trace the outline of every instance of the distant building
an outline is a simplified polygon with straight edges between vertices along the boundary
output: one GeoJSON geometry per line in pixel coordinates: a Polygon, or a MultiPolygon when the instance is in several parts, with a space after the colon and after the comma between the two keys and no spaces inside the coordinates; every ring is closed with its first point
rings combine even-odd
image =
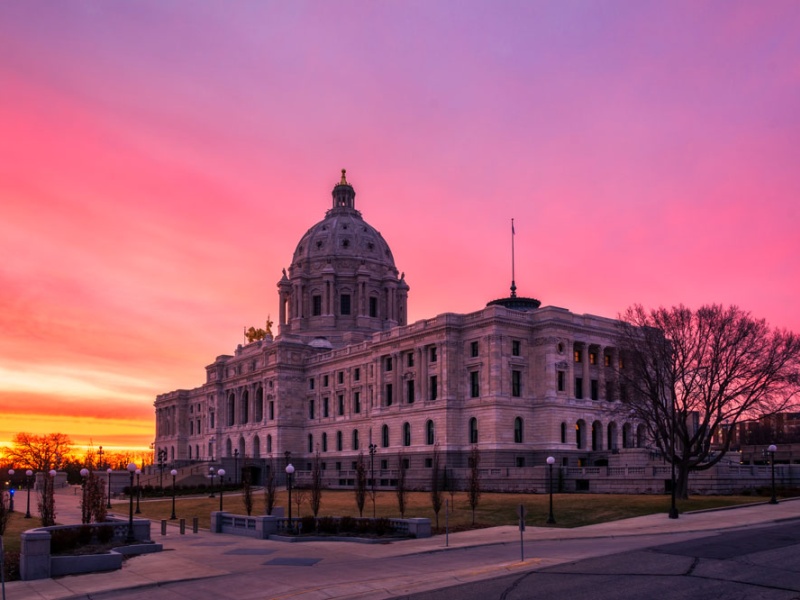
{"type": "Polygon", "coordinates": [[[408,283],[396,267],[389,245],[355,208],[355,191],[343,175],[333,189],[331,209],[300,238],[290,265],[278,281],[279,311],[276,337],[267,326],[265,338],[237,347],[233,355],[222,355],[206,367],[206,382],[196,388],[160,394],[156,400],[156,452],[164,450],[169,461],[179,465],[195,461],[220,461],[228,468],[247,469],[258,481],[268,467],[283,469],[286,454],[299,471],[308,470],[315,451],[320,453],[327,486],[352,485],[354,463],[362,452],[368,464],[373,447],[375,476],[384,486],[393,483],[401,460],[407,465],[409,481],[421,487],[429,480],[435,446],[439,449],[442,468],[466,469],[471,447],[479,447],[481,468],[511,478],[527,467],[543,465],[550,454],[563,467],[605,465],[614,453],[645,445],[645,428],[632,419],[620,400],[619,378],[620,358],[614,341],[617,321],[597,316],[576,314],[559,307],[540,307],[539,300],[517,297],[512,283],[512,296],[490,302],[484,308],[468,314],[449,313],[407,324],[408,283]]]}

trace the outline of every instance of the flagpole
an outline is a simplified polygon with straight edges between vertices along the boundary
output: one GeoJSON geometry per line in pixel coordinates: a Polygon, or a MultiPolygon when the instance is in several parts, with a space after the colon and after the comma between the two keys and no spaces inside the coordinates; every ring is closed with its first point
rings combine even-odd
{"type": "Polygon", "coordinates": [[[511,297],[516,297],[515,272],[515,257],[514,240],[515,234],[514,221],[514,217],[511,220],[511,239],[512,261],[512,272],[511,293],[511,297]]]}

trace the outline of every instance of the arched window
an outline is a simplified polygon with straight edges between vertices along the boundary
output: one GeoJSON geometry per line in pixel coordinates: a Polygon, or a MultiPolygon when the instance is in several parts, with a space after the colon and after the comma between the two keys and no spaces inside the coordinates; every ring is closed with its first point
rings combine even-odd
{"type": "Polygon", "coordinates": [[[359,448],[359,433],[357,429],[353,430],[352,437],[352,449],[354,450],[358,450],[359,448]]]}
{"type": "Polygon", "coordinates": [[[341,431],[337,431],[336,434],[336,450],[338,451],[342,451],[343,447],[343,436],[341,431]]]}
{"type": "Polygon", "coordinates": [[[255,435],[253,442],[253,457],[256,458],[260,458],[261,446],[260,440],[259,436],[255,435]]]}
{"type": "Polygon", "coordinates": [[[563,444],[567,443],[567,426],[566,422],[562,422],[561,425],[561,443],[563,444]]]}
{"type": "Polygon", "coordinates": [[[477,419],[474,417],[469,420],[469,443],[474,444],[478,443],[478,430],[477,419]]]}
{"type": "Polygon", "coordinates": [[[516,417],[514,423],[514,439],[515,443],[523,443],[523,421],[521,417],[516,417]]]}
{"type": "Polygon", "coordinates": [[[272,451],[272,438],[271,434],[267,434],[267,448],[266,450],[268,454],[273,452],[272,451]]]}
{"type": "Polygon", "coordinates": [[[381,430],[381,444],[383,448],[388,448],[390,444],[389,433],[389,429],[388,425],[384,424],[381,430]]]}
{"type": "Polygon", "coordinates": [[[192,460],[192,448],[190,444],[188,447],[188,456],[189,460],[192,460]]]}
{"type": "Polygon", "coordinates": [[[246,457],[246,448],[245,441],[243,437],[240,437],[238,447],[239,445],[238,451],[239,449],[239,457],[242,458],[246,457]]]}
{"type": "Polygon", "coordinates": [[[213,443],[211,442],[209,442],[208,447],[208,455],[211,461],[212,459],[213,461],[213,443]]]}
{"type": "Polygon", "coordinates": [[[426,424],[426,444],[431,445],[435,444],[435,434],[434,423],[432,420],[428,420],[426,424]]]}
{"type": "Polygon", "coordinates": [[[403,445],[407,447],[411,445],[411,425],[407,422],[403,424],[403,445]]]}
{"type": "Polygon", "coordinates": [[[263,389],[260,387],[256,390],[255,403],[254,409],[255,411],[254,421],[259,422],[263,420],[263,408],[264,404],[263,399],[263,389]]]}
{"type": "Polygon", "coordinates": [[[592,425],[592,451],[597,451],[602,450],[602,425],[599,421],[595,421],[592,425]]]}
{"type": "Polygon", "coordinates": [[[640,424],[636,430],[636,447],[641,448],[645,447],[645,430],[644,425],[640,424]]]}
{"type": "Polygon", "coordinates": [[[576,440],[576,447],[579,449],[583,449],[585,446],[585,432],[586,426],[584,420],[580,420],[575,424],[576,440]]]}
{"type": "Polygon", "coordinates": [[[628,423],[624,423],[622,431],[622,448],[631,448],[631,425],[628,423]]]}
{"type": "Polygon", "coordinates": [[[327,452],[328,448],[327,439],[327,433],[322,433],[322,450],[323,452],[327,452]]]}
{"type": "Polygon", "coordinates": [[[232,442],[230,438],[229,437],[226,441],[226,456],[231,457],[232,455],[232,442]]]}
{"type": "Polygon", "coordinates": [[[313,434],[308,434],[308,453],[313,453],[314,449],[313,442],[313,434]]]}
{"type": "Polygon", "coordinates": [[[199,445],[196,445],[195,448],[195,453],[196,459],[200,459],[199,445]]]}
{"type": "Polygon", "coordinates": [[[228,398],[228,411],[227,409],[228,415],[228,426],[233,426],[235,423],[235,396],[232,392],[228,398]]]}
{"type": "Polygon", "coordinates": [[[249,393],[246,389],[242,394],[241,405],[241,413],[240,420],[242,424],[248,423],[249,419],[249,393]]]}
{"type": "Polygon", "coordinates": [[[616,423],[612,422],[607,425],[607,448],[612,451],[617,449],[617,428],[616,423]]]}

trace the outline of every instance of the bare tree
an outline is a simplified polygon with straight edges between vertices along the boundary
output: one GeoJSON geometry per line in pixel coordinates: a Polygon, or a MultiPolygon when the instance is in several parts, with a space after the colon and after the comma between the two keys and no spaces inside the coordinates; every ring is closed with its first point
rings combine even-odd
{"type": "Polygon", "coordinates": [[[398,502],[398,507],[400,512],[401,518],[404,518],[407,497],[406,476],[406,458],[405,460],[402,450],[398,456],[398,474],[396,488],[396,495],[398,502]]]}
{"type": "Polygon", "coordinates": [[[454,501],[456,493],[458,489],[458,483],[455,477],[453,468],[448,471],[446,465],[443,470],[443,482],[442,486],[444,491],[448,492],[450,496],[450,511],[455,509],[454,501]]]}
{"type": "Polygon", "coordinates": [[[475,525],[475,512],[481,495],[480,476],[479,466],[480,462],[480,452],[477,445],[473,445],[470,452],[469,459],[470,475],[469,482],[468,495],[470,507],[472,511],[472,524],[475,525]]]}
{"type": "Polygon", "coordinates": [[[442,495],[442,484],[440,476],[440,453],[438,441],[433,448],[433,452],[431,478],[431,498],[432,506],[436,519],[436,528],[439,529],[439,513],[443,504],[442,495]]]}
{"type": "Polygon", "coordinates": [[[86,522],[103,523],[106,519],[107,514],[106,491],[106,484],[102,477],[98,477],[94,472],[90,470],[85,485],[85,490],[84,499],[86,503],[85,509],[87,518],[86,522]]]}
{"type": "Polygon", "coordinates": [[[275,475],[275,466],[271,458],[267,466],[267,470],[264,487],[265,511],[266,515],[271,515],[276,501],[276,493],[277,483],[275,475]]]}
{"type": "Polygon", "coordinates": [[[312,464],[310,498],[310,504],[314,517],[317,517],[320,509],[323,488],[323,484],[320,453],[318,448],[314,455],[312,464]]]}
{"type": "Polygon", "coordinates": [[[683,306],[646,311],[641,305],[628,308],[622,319],[618,343],[621,354],[620,382],[622,399],[635,417],[645,425],[651,441],[677,469],[676,495],[681,498],[688,498],[688,477],[691,472],[709,469],[718,463],[729,449],[737,423],[796,407],[800,381],[800,338],[791,332],[774,329],[737,307],[705,306],[693,311],[683,306]]]}
{"type": "Polygon", "coordinates": [[[10,495],[7,500],[7,494],[4,490],[0,490],[0,537],[1,539],[5,531],[8,521],[10,517],[10,495]]]}
{"type": "Polygon", "coordinates": [[[308,496],[308,489],[304,487],[293,487],[294,497],[294,501],[297,506],[297,513],[296,518],[300,519],[301,515],[301,506],[306,500],[308,496]]]}
{"type": "Polygon", "coordinates": [[[55,525],[55,519],[56,515],[55,508],[54,491],[55,477],[45,472],[43,478],[43,487],[40,493],[38,505],[42,526],[45,527],[55,525]]]}
{"type": "Polygon", "coordinates": [[[252,513],[254,503],[253,494],[253,490],[251,482],[251,471],[249,468],[243,470],[242,487],[242,498],[245,510],[249,517],[252,513]]]}
{"type": "Polygon", "coordinates": [[[359,512],[359,517],[363,517],[363,511],[365,503],[367,491],[367,471],[363,451],[359,453],[356,463],[356,468],[355,489],[354,487],[356,501],[359,512]]]}
{"type": "Polygon", "coordinates": [[[71,453],[73,447],[70,439],[67,435],[58,433],[38,435],[22,432],[14,435],[12,445],[3,449],[3,453],[8,461],[22,468],[31,469],[38,472],[46,472],[52,469],[61,469],[64,458],[71,453]]]}

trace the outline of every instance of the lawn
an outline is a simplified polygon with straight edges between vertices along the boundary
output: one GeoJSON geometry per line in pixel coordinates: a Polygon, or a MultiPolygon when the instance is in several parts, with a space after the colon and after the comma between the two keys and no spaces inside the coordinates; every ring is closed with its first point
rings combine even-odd
{"type": "MultiPolygon", "coordinates": [[[[668,511],[670,502],[669,496],[653,495],[567,494],[555,494],[553,500],[557,527],[572,528],[591,524],[668,511]]],[[[526,524],[530,526],[545,526],[548,513],[549,495],[543,494],[486,493],[481,495],[475,514],[475,522],[480,527],[517,524],[517,508],[522,503],[527,509],[526,524]]],[[[219,509],[219,495],[215,498],[201,497],[179,497],[176,501],[176,516],[191,525],[192,518],[197,517],[201,528],[209,528],[211,512],[219,509]]],[[[452,531],[468,528],[472,525],[472,514],[466,493],[461,492],[454,495],[444,494],[442,508],[439,515],[439,525],[443,529],[445,518],[444,499],[450,504],[449,526],[452,531]]],[[[322,498],[320,516],[359,516],[352,490],[324,490],[322,498]]],[[[697,496],[685,501],[678,501],[678,510],[682,512],[764,501],[764,498],[752,496],[697,496]]],[[[426,492],[408,492],[405,517],[429,517],[435,526],[436,520],[431,505],[430,494],[426,492]]],[[[172,510],[172,499],[164,500],[149,500],[141,502],[142,517],[158,521],[170,518],[172,510]]],[[[376,517],[400,517],[394,491],[379,491],[376,495],[376,517]]],[[[224,497],[224,510],[236,514],[246,514],[241,494],[227,492],[224,497]]],[[[312,512],[307,501],[302,503],[299,511],[293,494],[292,517],[310,515],[312,512]]],[[[259,490],[254,492],[254,514],[264,514],[263,493],[259,490]]],[[[128,503],[115,503],[112,510],[117,514],[127,515],[128,503]]],[[[372,504],[368,496],[364,509],[364,517],[372,517],[372,504]]],[[[286,492],[280,490],[276,506],[286,506],[286,492]]]]}

